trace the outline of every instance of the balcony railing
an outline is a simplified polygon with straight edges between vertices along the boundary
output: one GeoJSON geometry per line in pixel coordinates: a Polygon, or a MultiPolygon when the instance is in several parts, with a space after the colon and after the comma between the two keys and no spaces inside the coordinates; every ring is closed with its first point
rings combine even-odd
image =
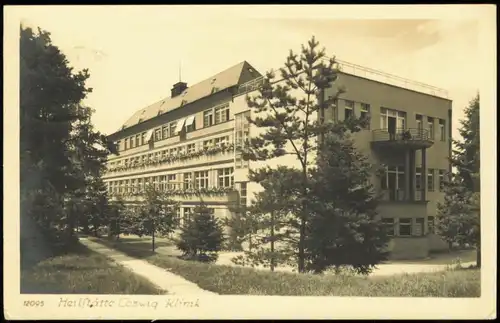
{"type": "Polygon", "coordinates": [[[373,141],[389,141],[393,140],[400,141],[426,141],[431,140],[428,129],[412,128],[406,129],[401,128],[391,132],[390,133],[389,129],[377,129],[372,131],[373,137],[373,141]]]}
{"type": "Polygon", "coordinates": [[[416,190],[413,198],[412,200],[410,195],[409,197],[411,198],[407,199],[406,198],[405,190],[401,189],[384,189],[386,190],[382,190],[381,200],[384,201],[407,201],[405,200],[414,201],[422,201],[422,195],[423,195],[421,190],[416,190]]]}

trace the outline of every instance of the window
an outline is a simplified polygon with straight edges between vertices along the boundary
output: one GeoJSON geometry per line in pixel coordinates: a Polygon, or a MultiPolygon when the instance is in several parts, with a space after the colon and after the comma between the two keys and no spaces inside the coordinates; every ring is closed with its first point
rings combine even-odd
{"type": "Polygon", "coordinates": [[[155,128],[154,136],[154,140],[156,141],[160,141],[162,138],[162,130],[161,128],[157,128],[156,130],[155,128]]]}
{"type": "Polygon", "coordinates": [[[143,191],[144,187],[144,183],[143,178],[138,178],[138,188],[140,192],[143,191]]]}
{"type": "Polygon", "coordinates": [[[416,218],[416,225],[415,229],[416,229],[415,235],[421,236],[425,235],[425,219],[423,218],[416,218]]]}
{"type": "Polygon", "coordinates": [[[213,125],[213,110],[211,109],[204,111],[203,116],[204,114],[204,122],[203,120],[204,127],[208,127],[213,125]]]}
{"type": "Polygon", "coordinates": [[[175,190],[179,187],[178,186],[176,182],[176,174],[169,174],[171,175],[167,175],[167,188],[170,190],[175,190]]]}
{"type": "Polygon", "coordinates": [[[141,135],[141,144],[144,145],[146,144],[146,137],[147,133],[145,132],[144,131],[141,135]]]}
{"type": "Polygon", "coordinates": [[[138,181],[137,179],[133,179],[131,180],[132,192],[135,193],[138,191],[138,181]]]}
{"type": "Polygon", "coordinates": [[[216,107],[214,110],[215,110],[215,124],[221,123],[225,122],[229,120],[229,104],[227,104],[225,105],[220,107],[216,107]]]}
{"type": "Polygon", "coordinates": [[[140,146],[140,134],[137,134],[135,137],[135,146],[138,147],[140,146]]]}
{"type": "Polygon", "coordinates": [[[163,139],[169,138],[169,126],[167,125],[163,126],[162,127],[162,133],[163,139]]]}
{"type": "Polygon", "coordinates": [[[402,111],[400,111],[384,108],[380,108],[380,128],[383,129],[388,129],[389,127],[389,120],[394,118],[396,122],[395,126],[395,130],[399,132],[406,128],[406,113],[402,111]]]}
{"type": "Polygon", "coordinates": [[[354,102],[352,101],[345,101],[345,110],[344,108],[345,114],[344,119],[347,120],[353,117],[354,115],[354,102]]]}
{"type": "Polygon", "coordinates": [[[246,207],[247,205],[247,184],[246,182],[242,182],[241,184],[240,182],[240,205],[246,207]]]}
{"type": "Polygon", "coordinates": [[[213,140],[209,139],[211,140],[205,140],[203,143],[203,149],[207,149],[213,146],[213,140]]]}
{"type": "Polygon", "coordinates": [[[125,138],[124,141],[124,150],[127,150],[128,148],[128,138],[125,138]]]}
{"type": "Polygon", "coordinates": [[[410,218],[403,218],[399,219],[399,235],[402,236],[411,236],[412,234],[412,219],[410,218]]]}
{"type": "Polygon", "coordinates": [[[218,186],[221,187],[233,187],[234,183],[234,175],[233,177],[234,170],[231,166],[230,168],[226,168],[220,169],[217,170],[218,174],[218,186]]]}
{"type": "Polygon", "coordinates": [[[179,146],[181,147],[177,147],[177,152],[179,155],[184,154],[185,154],[186,148],[185,150],[185,146],[179,146]]]}
{"type": "Polygon", "coordinates": [[[338,99],[334,99],[333,104],[333,109],[332,114],[333,112],[333,117],[334,121],[338,121],[338,112],[339,108],[338,99]]]}
{"type": "Polygon", "coordinates": [[[179,225],[181,222],[181,211],[180,207],[175,207],[174,223],[177,225],[179,225]]]}
{"type": "Polygon", "coordinates": [[[416,169],[415,180],[416,191],[421,191],[422,189],[422,177],[421,168],[417,167],[416,169]]]}
{"type": "Polygon", "coordinates": [[[388,166],[385,171],[385,175],[381,177],[381,186],[382,190],[387,190],[383,193],[388,195],[384,199],[395,200],[404,200],[405,194],[404,188],[405,176],[405,171],[404,167],[400,166],[388,166]]]}
{"type": "Polygon", "coordinates": [[[184,207],[183,210],[183,222],[185,223],[189,221],[191,219],[191,215],[192,215],[194,210],[193,209],[192,207],[184,207]]]}
{"type": "Polygon", "coordinates": [[[120,151],[121,150],[121,146],[119,145],[121,145],[121,141],[119,140],[115,143],[117,151],[120,151]]]}
{"type": "Polygon", "coordinates": [[[246,112],[235,114],[235,144],[236,148],[235,163],[236,168],[243,168],[248,167],[249,162],[244,160],[241,149],[245,149],[248,143],[249,137],[249,124],[248,117],[250,117],[250,111],[244,111],[246,112]]]}
{"type": "Polygon", "coordinates": [[[435,220],[434,216],[428,216],[428,226],[427,224],[428,229],[428,233],[430,234],[434,234],[435,232],[435,220]]]}
{"type": "Polygon", "coordinates": [[[427,179],[427,187],[428,191],[434,191],[434,169],[429,168],[428,170],[427,179]]]}
{"type": "Polygon", "coordinates": [[[160,184],[160,190],[162,191],[166,191],[167,189],[167,182],[166,178],[168,178],[164,175],[162,175],[159,180],[160,184]]]}
{"type": "Polygon", "coordinates": [[[440,139],[442,141],[446,141],[445,122],[445,120],[441,119],[439,119],[439,123],[440,139]]]}
{"type": "Polygon", "coordinates": [[[135,137],[131,136],[133,137],[130,137],[129,142],[130,140],[130,148],[134,148],[136,146],[135,143],[135,137]]]}
{"type": "Polygon", "coordinates": [[[423,116],[418,114],[416,116],[416,124],[418,131],[420,135],[420,137],[423,132],[423,116]]]}
{"type": "Polygon", "coordinates": [[[193,144],[188,144],[187,147],[187,153],[194,153],[196,150],[196,146],[193,142],[193,144]]]}
{"type": "Polygon", "coordinates": [[[195,172],[194,178],[195,176],[195,182],[194,182],[196,190],[197,189],[204,188],[208,188],[208,171],[198,171],[200,172],[195,172]]]}
{"type": "Polygon", "coordinates": [[[338,121],[338,113],[337,115],[338,109],[338,99],[332,97],[334,96],[330,96],[329,95],[328,100],[332,102],[332,118],[334,122],[338,121]]]}
{"type": "Polygon", "coordinates": [[[361,103],[360,112],[360,117],[363,119],[368,119],[368,122],[366,126],[366,129],[370,129],[370,105],[365,103],[361,103]]]}
{"type": "Polygon", "coordinates": [[[439,191],[444,191],[445,185],[445,175],[446,171],[444,170],[439,170],[439,191]]]}
{"type": "Polygon", "coordinates": [[[213,220],[215,213],[215,209],[213,208],[207,208],[208,214],[210,214],[210,215],[213,220]]]}
{"type": "Polygon", "coordinates": [[[429,139],[434,140],[435,136],[434,135],[434,118],[428,117],[427,121],[428,123],[429,139]]]}
{"type": "Polygon", "coordinates": [[[172,148],[169,150],[169,154],[170,156],[174,156],[177,155],[178,151],[178,150],[177,146],[176,148],[172,148]]]}
{"type": "Polygon", "coordinates": [[[387,236],[394,236],[395,234],[394,219],[392,218],[384,218],[383,217],[382,222],[385,228],[387,236]]]}
{"type": "Polygon", "coordinates": [[[176,131],[177,121],[173,121],[175,122],[170,122],[169,125],[169,136],[171,137],[176,135],[176,131]]]}
{"type": "Polygon", "coordinates": [[[158,176],[154,176],[153,179],[153,185],[156,191],[157,190],[159,189],[159,178],[158,176]]]}
{"type": "Polygon", "coordinates": [[[214,142],[216,146],[219,146],[227,144],[229,141],[229,136],[222,136],[224,137],[215,138],[214,142]]]}
{"type": "Polygon", "coordinates": [[[187,118],[185,122],[185,126],[186,132],[191,132],[195,130],[196,130],[195,123],[195,116],[191,116],[187,118]]]}
{"type": "Polygon", "coordinates": [[[165,159],[167,155],[167,150],[163,150],[161,153],[161,159],[165,159]]]}
{"type": "Polygon", "coordinates": [[[192,173],[184,173],[183,177],[184,179],[184,189],[192,189],[193,187],[192,177],[192,173]]]}

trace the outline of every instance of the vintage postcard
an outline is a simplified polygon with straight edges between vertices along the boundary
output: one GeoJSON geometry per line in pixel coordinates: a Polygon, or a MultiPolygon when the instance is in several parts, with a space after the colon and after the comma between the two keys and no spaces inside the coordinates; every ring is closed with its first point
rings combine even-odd
{"type": "Polygon", "coordinates": [[[230,5],[138,6],[6,6],[4,17],[4,316],[9,319],[360,319],[496,319],[496,37],[494,6],[482,5],[301,5],[230,5]]]}

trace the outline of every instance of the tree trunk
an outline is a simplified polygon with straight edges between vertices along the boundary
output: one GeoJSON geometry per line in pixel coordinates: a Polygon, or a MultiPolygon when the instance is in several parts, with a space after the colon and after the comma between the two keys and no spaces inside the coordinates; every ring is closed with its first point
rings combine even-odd
{"type": "Polygon", "coordinates": [[[152,220],[152,251],[155,252],[155,229],[154,220],[152,220]]]}
{"type": "Polygon", "coordinates": [[[477,268],[481,268],[481,248],[480,243],[479,241],[477,248],[477,257],[476,255],[477,268]]]}
{"type": "Polygon", "coordinates": [[[271,251],[270,268],[272,272],[274,271],[275,267],[275,254],[274,256],[275,238],[274,226],[275,221],[274,212],[271,212],[271,243],[270,247],[271,251]]]}
{"type": "Polygon", "coordinates": [[[298,268],[298,272],[302,274],[305,270],[305,250],[304,246],[305,240],[305,220],[302,216],[300,224],[299,245],[299,251],[298,268]]]}

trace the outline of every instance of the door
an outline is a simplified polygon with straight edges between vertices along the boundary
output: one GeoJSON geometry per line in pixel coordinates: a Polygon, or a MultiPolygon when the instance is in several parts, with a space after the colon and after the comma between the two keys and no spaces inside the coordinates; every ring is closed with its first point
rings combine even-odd
{"type": "Polygon", "coordinates": [[[390,138],[390,140],[394,140],[395,139],[396,131],[396,118],[392,117],[388,117],[388,130],[390,138]]]}
{"type": "Polygon", "coordinates": [[[405,177],[404,173],[401,173],[401,169],[399,173],[398,171],[398,181],[397,194],[397,200],[404,200],[405,196],[405,177]]]}
{"type": "Polygon", "coordinates": [[[386,175],[388,175],[388,181],[389,199],[392,201],[397,200],[397,178],[396,173],[390,172],[386,175]]]}

